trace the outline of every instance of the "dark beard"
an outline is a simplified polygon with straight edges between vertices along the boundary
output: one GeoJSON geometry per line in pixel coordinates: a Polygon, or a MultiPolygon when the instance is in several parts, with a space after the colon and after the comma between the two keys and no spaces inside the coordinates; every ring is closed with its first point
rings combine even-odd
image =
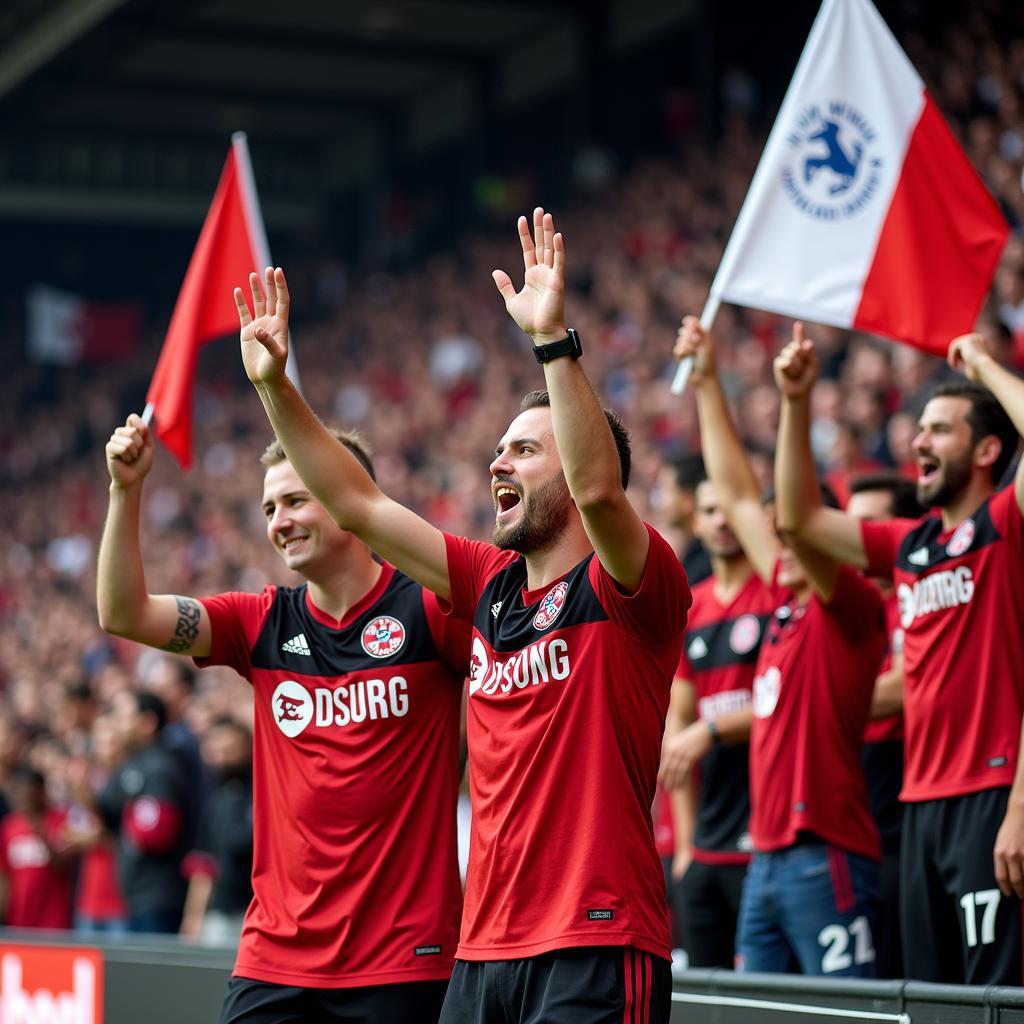
{"type": "Polygon", "coordinates": [[[523,499],[524,506],[522,514],[517,522],[506,527],[495,526],[492,536],[492,544],[504,550],[513,550],[525,555],[544,549],[552,545],[566,529],[571,500],[563,473],[559,473],[556,477],[536,490],[527,498],[523,499]]]}
{"type": "Polygon", "coordinates": [[[930,494],[922,490],[920,482],[917,487],[917,498],[919,503],[925,507],[934,508],[941,508],[951,503],[970,482],[972,461],[972,451],[968,450],[961,458],[949,462],[942,474],[942,478],[936,489],[930,494]]]}

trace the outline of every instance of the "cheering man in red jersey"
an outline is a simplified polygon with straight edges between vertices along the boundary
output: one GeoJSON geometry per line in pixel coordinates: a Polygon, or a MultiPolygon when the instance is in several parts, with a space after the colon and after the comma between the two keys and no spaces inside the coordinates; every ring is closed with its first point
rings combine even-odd
{"type": "Polygon", "coordinates": [[[743,890],[737,942],[738,966],[747,971],[784,972],[798,967],[805,974],[875,976],[873,936],[880,850],[860,758],[876,675],[885,647],[884,608],[878,589],[854,571],[776,535],[734,425],[714,366],[712,338],[694,317],[685,318],[675,349],[678,358],[696,357],[691,382],[695,388],[705,464],[730,525],[762,582],[773,592],[775,609],[762,640],[753,683],[753,717],[750,741],[750,831],[754,854],[743,890]]]}
{"type": "Polygon", "coordinates": [[[905,803],[901,895],[905,971],[923,980],[1020,985],[1022,981],[1021,899],[1024,895],[1024,770],[1018,755],[1024,706],[1024,517],[1024,469],[1018,468],[1013,488],[995,490],[1011,461],[1024,425],[1024,383],[993,361],[981,336],[972,333],[950,343],[949,363],[963,368],[969,380],[940,384],[925,407],[913,445],[918,462],[917,500],[939,512],[918,520],[861,521],[824,507],[814,499],[814,469],[808,441],[810,392],[819,370],[812,343],[791,344],[780,358],[784,400],[779,455],[785,511],[785,524],[802,542],[895,583],[904,638],[905,803]]]}
{"type": "Polygon", "coordinates": [[[690,966],[734,968],[736,928],[743,882],[751,854],[749,829],[749,740],[753,715],[751,695],[760,643],[779,600],[758,577],[731,527],[713,484],[705,478],[695,486],[694,534],[710,557],[713,575],[695,586],[684,641],[684,649],[673,687],[660,775],[663,786],[672,790],[674,813],[685,825],[675,833],[693,837],[683,855],[686,866],[674,888],[674,901],[690,966]]]}
{"type": "MultiPolygon", "coordinates": [[[[139,540],[142,488],[155,456],[152,434],[134,414],[106,445],[111,500],[97,567],[100,623],[110,632],[209,664],[228,664],[252,683],[255,697],[253,899],[245,918],[239,952],[221,1018],[222,1024],[269,1024],[297,1020],[367,1024],[436,1024],[451,970],[461,901],[456,834],[460,701],[469,645],[468,629],[441,613],[434,596],[387,564],[380,564],[362,541],[338,528],[298,477],[276,441],[265,451],[262,507],[269,541],[287,566],[306,579],[303,587],[266,587],[262,594],[224,593],[200,599],[148,593],[139,540]]],[[[357,434],[330,435],[372,474],[372,464],[357,434]]]]}
{"type": "Polygon", "coordinates": [[[629,469],[628,438],[618,421],[603,412],[582,370],[580,339],[563,325],[564,248],[550,216],[537,209],[532,233],[525,217],[518,223],[527,280],[518,294],[505,272],[493,274],[511,317],[531,338],[549,390],[530,395],[498,444],[490,468],[495,517],[493,546],[444,534],[382,493],[364,469],[327,433],[286,377],[288,296],[283,272],[266,269],[264,294],[258,275],[251,275],[255,321],[238,289],[243,361],[293,466],[337,522],[449,603],[454,614],[474,623],[467,719],[473,819],[464,915],[456,964],[441,1020],[450,1024],[551,1020],[584,1024],[617,1019],[667,1022],[670,1006],[668,923],[662,869],[653,839],[651,814],[665,714],[690,598],[683,570],[670,546],[638,516],[625,495],[629,469]]]}

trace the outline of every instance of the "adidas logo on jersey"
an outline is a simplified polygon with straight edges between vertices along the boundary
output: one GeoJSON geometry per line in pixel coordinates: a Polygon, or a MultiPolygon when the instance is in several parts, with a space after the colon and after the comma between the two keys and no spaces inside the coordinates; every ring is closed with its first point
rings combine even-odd
{"type": "Polygon", "coordinates": [[[284,652],[307,656],[311,656],[311,651],[303,632],[301,633],[282,644],[281,648],[284,652]]]}
{"type": "Polygon", "coordinates": [[[492,617],[496,619],[501,609],[503,603],[502,601],[498,601],[491,605],[491,611],[492,617]]]}
{"type": "Polygon", "coordinates": [[[914,565],[923,566],[928,564],[929,560],[929,552],[927,547],[922,547],[910,553],[907,557],[907,561],[914,565]]]}
{"type": "Polygon", "coordinates": [[[692,660],[697,660],[706,656],[709,650],[707,644],[703,638],[699,636],[692,641],[687,650],[688,657],[692,660]]]}

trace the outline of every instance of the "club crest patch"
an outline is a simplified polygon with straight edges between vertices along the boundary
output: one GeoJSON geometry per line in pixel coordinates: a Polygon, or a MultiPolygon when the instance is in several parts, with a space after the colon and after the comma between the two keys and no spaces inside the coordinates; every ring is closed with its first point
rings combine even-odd
{"type": "Polygon", "coordinates": [[[746,654],[754,648],[760,639],[761,628],[757,617],[751,614],[745,614],[736,619],[730,631],[729,644],[735,654],[746,654]]]}
{"type": "Polygon", "coordinates": [[[565,604],[569,585],[567,581],[562,581],[550,590],[545,596],[533,621],[533,625],[536,630],[541,631],[548,629],[555,621],[565,604]]]}
{"type": "Polygon", "coordinates": [[[975,526],[973,520],[969,518],[959,525],[947,544],[946,553],[953,558],[965,553],[970,547],[975,535],[975,526]]]}
{"type": "Polygon", "coordinates": [[[361,644],[365,652],[375,658],[385,658],[396,654],[404,645],[406,638],[406,629],[400,621],[390,616],[379,616],[369,621],[362,631],[361,644]]]}

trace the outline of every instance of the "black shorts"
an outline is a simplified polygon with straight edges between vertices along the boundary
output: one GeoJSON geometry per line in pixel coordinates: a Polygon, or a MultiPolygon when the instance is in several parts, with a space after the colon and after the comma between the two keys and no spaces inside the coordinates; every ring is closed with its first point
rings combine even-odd
{"type": "Polygon", "coordinates": [[[438,1021],[448,981],[426,981],[363,987],[329,989],[294,987],[236,977],[231,977],[219,1024],[297,1024],[303,1022],[350,1024],[434,1024],[438,1021]]]}
{"type": "Polygon", "coordinates": [[[548,1024],[668,1024],[671,1007],[671,967],[668,961],[638,949],[618,947],[586,947],[555,951],[526,959],[480,962],[457,960],[440,1020],[445,1024],[523,1024],[541,1020],[548,1024]]]}
{"type": "Polygon", "coordinates": [[[908,804],[905,811],[900,882],[900,907],[905,975],[911,979],[979,985],[1022,985],[1022,901],[1001,895],[995,880],[993,854],[996,837],[1005,815],[1009,790],[1004,787],[961,796],[908,804]]]}
{"type": "Polygon", "coordinates": [[[691,967],[735,969],[735,940],[740,902],[747,865],[711,864],[692,860],[683,876],[676,884],[673,901],[677,916],[681,923],[683,943],[691,967]]]}

